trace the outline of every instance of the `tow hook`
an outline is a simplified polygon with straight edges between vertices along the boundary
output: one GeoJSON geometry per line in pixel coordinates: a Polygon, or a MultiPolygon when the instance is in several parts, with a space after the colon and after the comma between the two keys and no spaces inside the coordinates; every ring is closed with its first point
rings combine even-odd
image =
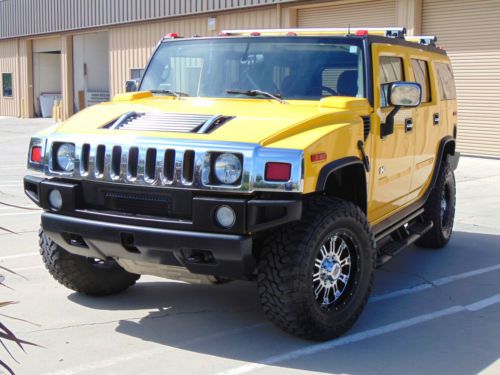
{"type": "Polygon", "coordinates": [[[366,172],[369,172],[370,170],[370,163],[369,158],[366,153],[364,149],[364,145],[363,141],[359,140],[357,146],[358,144],[358,149],[359,149],[362,155],[362,159],[366,172]]]}

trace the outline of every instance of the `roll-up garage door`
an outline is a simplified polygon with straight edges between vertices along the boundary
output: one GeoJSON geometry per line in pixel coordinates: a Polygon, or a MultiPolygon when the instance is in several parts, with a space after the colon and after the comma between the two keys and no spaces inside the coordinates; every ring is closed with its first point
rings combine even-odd
{"type": "Polygon", "coordinates": [[[298,9],[297,20],[298,27],[347,27],[350,25],[352,27],[391,27],[396,26],[396,0],[379,0],[375,1],[367,1],[344,4],[298,9]]]}
{"type": "Polygon", "coordinates": [[[444,0],[423,0],[423,16],[422,31],[423,35],[438,35],[438,44],[446,49],[452,61],[455,75],[457,89],[459,122],[458,133],[460,151],[469,155],[500,157],[500,44],[497,39],[500,34],[500,0],[483,0],[479,1],[459,0],[452,1],[444,0]]]}

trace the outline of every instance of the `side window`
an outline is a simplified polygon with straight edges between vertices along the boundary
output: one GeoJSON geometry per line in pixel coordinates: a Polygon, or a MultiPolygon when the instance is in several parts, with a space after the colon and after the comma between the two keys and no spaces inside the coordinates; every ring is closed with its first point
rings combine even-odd
{"type": "Polygon", "coordinates": [[[450,65],[445,63],[435,63],[438,78],[438,82],[440,95],[441,100],[449,100],[456,99],[456,90],[455,83],[452,70],[450,65]]]}
{"type": "Polygon", "coordinates": [[[414,74],[416,82],[420,84],[422,88],[422,103],[431,102],[431,94],[430,89],[429,76],[428,63],[424,60],[412,59],[411,61],[414,74]]]}
{"type": "Polygon", "coordinates": [[[380,69],[379,76],[380,74],[381,94],[381,107],[388,107],[388,84],[394,82],[400,81],[404,81],[404,70],[403,59],[399,57],[387,56],[380,56],[380,69]]]}
{"type": "Polygon", "coordinates": [[[13,95],[12,75],[12,73],[2,73],[2,96],[5,97],[12,97],[13,95]]]}
{"type": "Polygon", "coordinates": [[[130,78],[133,79],[141,79],[143,75],[145,69],[141,68],[134,68],[130,69],[130,78]]]}

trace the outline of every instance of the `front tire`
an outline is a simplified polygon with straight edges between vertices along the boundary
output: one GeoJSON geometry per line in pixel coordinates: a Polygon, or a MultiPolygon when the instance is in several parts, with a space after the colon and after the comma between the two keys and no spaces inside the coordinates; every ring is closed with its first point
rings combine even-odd
{"type": "Polygon", "coordinates": [[[456,186],[454,172],[449,162],[445,161],[439,173],[436,184],[430,194],[427,202],[424,208],[425,209],[424,216],[434,224],[431,230],[424,234],[416,243],[417,246],[425,248],[432,248],[436,249],[443,248],[447,244],[451,237],[454,223],[456,199],[456,186]]]}
{"type": "Polygon", "coordinates": [[[341,335],[351,328],[361,313],[366,303],[372,287],[376,257],[375,242],[365,215],[358,207],[346,201],[318,196],[305,204],[305,209],[302,219],[298,222],[287,225],[269,235],[262,247],[258,264],[258,286],[262,307],[269,319],[282,329],[292,334],[303,338],[315,340],[328,340],[341,335]]]}
{"type": "Polygon", "coordinates": [[[51,275],[61,284],[77,292],[90,295],[101,296],[116,294],[121,292],[133,285],[139,279],[140,275],[133,274],[126,271],[118,265],[115,261],[111,260],[103,261],[91,258],[84,257],[72,254],[60,247],[47,236],[41,228],[39,235],[40,252],[46,267],[51,275]]]}

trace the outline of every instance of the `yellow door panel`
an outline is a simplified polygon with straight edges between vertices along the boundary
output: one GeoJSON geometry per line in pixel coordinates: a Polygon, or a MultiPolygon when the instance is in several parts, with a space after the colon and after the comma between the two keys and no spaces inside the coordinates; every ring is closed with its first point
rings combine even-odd
{"type": "Polygon", "coordinates": [[[373,44],[372,49],[372,61],[374,73],[374,104],[376,109],[372,118],[373,128],[375,133],[372,152],[373,168],[371,172],[371,178],[370,195],[368,211],[369,220],[376,223],[403,206],[408,202],[413,172],[415,145],[413,132],[407,131],[405,120],[414,118],[415,109],[401,109],[394,118],[394,132],[384,138],[380,138],[380,132],[386,120],[387,115],[392,111],[393,107],[387,105],[386,95],[381,85],[390,82],[408,80],[409,74],[406,51],[403,49],[393,46],[373,44]]]}

